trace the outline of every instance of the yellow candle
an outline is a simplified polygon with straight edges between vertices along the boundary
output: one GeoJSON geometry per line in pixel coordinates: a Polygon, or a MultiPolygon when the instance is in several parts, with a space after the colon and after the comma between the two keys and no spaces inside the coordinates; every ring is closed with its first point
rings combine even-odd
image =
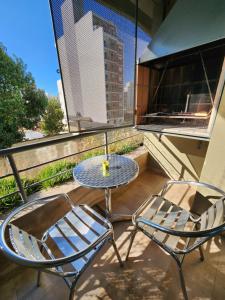
{"type": "Polygon", "coordinates": [[[102,164],[103,176],[109,176],[110,175],[109,172],[109,161],[106,160],[102,162],[102,164]]]}

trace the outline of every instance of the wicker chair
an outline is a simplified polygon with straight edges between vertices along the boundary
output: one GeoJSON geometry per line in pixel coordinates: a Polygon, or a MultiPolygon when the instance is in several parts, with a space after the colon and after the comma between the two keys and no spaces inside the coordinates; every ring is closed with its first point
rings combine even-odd
{"type": "Polygon", "coordinates": [[[30,202],[20,207],[11,213],[1,225],[0,245],[3,252],[8,258],[18,264],[28,267],[34,268],[38,270],[37,284],[39,287],[41,271],[57,275],[63,278],[70,289],[70,299],[73,298],[75,286],[80,276],[98,252],[103,244],[108,240],[113,246],[116,254],[121,266],[123,265],[115,243],[113,233],[113,228],[109,221],[105,219],[92,209],[86,205],[82,205],[74,206],[69,197],[65,193],[30,202]],[[19,228],[17,224],[20,217],[28,212],[34,216],[38,212],[42,218],[39,217],[37,225],[31,227],[43,227],[43,223],[55,222],[38,238],[27,232],[31,224],[25,224],[26,230],[19,228]],[[50,217],[49,212],[53,212],[50,217]],[[63,203],[63,207],[59,206],[63,203]],[[53,214],[57,211],[56,215],[53,214]]]}
{"type": "Polygon", "coordinates": [[[133,222],[134,228],[132,232],[126,259],[128,259],[131,247],[137,231],[141,231],[147,236],[161,247],[173,257],[177,264],[179,272],[181,285],[184,298],[188,299],[184,278],[182,270],[182,265],[185,255],[198,248],[200,252],[200,257],[203,262],[204,258],[201,245],[213,237],[221,233],[225,230],[225,212],[224,208],[225,192],[211,185],[205,183],[189,181],[169,181],[164,187],[159,195],[154,195],[143,204],[133,215],[133,222]],[[198,187],[210,189],[220,194],[220,198],[199,216],[194,215],[190,212],[185,210],[166,199],[165,195],[169,188],[175,184],[182,185],[194,185],[198,187]]]}

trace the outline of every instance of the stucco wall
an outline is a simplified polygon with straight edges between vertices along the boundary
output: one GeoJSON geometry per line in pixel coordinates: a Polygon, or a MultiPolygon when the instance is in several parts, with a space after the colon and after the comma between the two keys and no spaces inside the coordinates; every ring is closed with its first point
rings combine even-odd
{"type": "Polygon", "coordinates": [[[212,132],[210,141],[204,164],[201,175],[200,180],[210,183],[224,190],[225,190],[225,91],[223,91],[221,101],[218,112],[212,132]]]}
{"type": "Polygon", "coordinates": [[[170,178],[178,180],[178,179],[191,180],[199,180],[208,146],[208,142],[205,142],[183,138],[180,138],[168,136],[162,136],[159,141],[159,135],[149,132],[145,132],[144,137],[144,145],[148,150],[151,156],[151,161],[152,167],[156,168],[157,167],[167,174],[170,178]]]}

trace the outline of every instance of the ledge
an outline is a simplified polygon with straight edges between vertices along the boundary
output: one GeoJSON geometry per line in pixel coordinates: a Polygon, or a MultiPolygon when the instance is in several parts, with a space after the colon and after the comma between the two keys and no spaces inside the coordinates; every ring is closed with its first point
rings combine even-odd
{"type": "Polygon", "coordinates": [[[159,125],[154,124],[150,125],[138,125],[134,128],[139,131],[146,131],[156,133],[160,135],[174,136],[188,139],[192,139],[205,141],[209,141],[210,139],[209,132],[208,134],[207,128],[202,128],[188,127],[169,125],[159,125]]]}

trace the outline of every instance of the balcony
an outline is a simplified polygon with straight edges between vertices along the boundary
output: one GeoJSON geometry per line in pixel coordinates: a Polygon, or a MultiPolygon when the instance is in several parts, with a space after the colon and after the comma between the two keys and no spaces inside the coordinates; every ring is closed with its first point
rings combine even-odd
{"type": "MultiPolygon", "coordinates": [[[[59,99],[64,112],[64,128],[57,130],[59,136],[48,134],[38,141],[27,141],[20,144],[6,143],[0,148],[0,233],[4,227],[2,223],[13,209],[32,202],[33,207],[25,210],[9,225],[10,235],[0,236],[0,299],[36,299],[68,299],[69,291],[62,278],[42,272],[40,286],[36,285],[37,271],[14,263],[5,256],[2,240],[11,238],[11,247],[15,248],[12,237],[13,225],[25,225],[16,231],[18,240],[34,264],[41,258],[46,272],[47,256],[54,260],[69,251],[61,248],[67,243],[73,251],[71,255],[83,254],[73,262],[78,273],[97,249],[101,235],[91,227],[99,217],[93,213],[87,222],[87,210],[71,209],[72,218],[65,217],[65,206],[55,202],[54,210],[48,203],[40,207],[38,200],[44,197],[64,193],[69,195],[75,207],[85,203],[98,213],[112,221],[113,229],[107,220],[97,224],[103,227],[107,224],[110,234],[103,237],[113,239],[113,230],[115,234],[115,242],[124,265],[121,269],[111,244],[105,244],[79,279],[73,299],[135,299],[183,299],[180,277],[183,251],[175,254],[182,256],[177,268],[171,248],[162,246],[164,241],[188,248],[190,242],[193,251],[187,255],[182,266],[188,299],[225,299],[225,245],[224,241],[225,223],[225,196],[217,202],[218,194],[203,193],[200,181],[225,191],[224,135],[225,121],[225,4],[224,0],[210,1],[179,1],[175,0],[151,1],[48,0],[55,39],[39,48],[47,35],[47,25],[42,9],[34,9],[32,4],[29,22],[23,16],[28,12],[23,5],[14,6],[18,12],[11,11],[11,15],[19,16],[22,22],[18,22],[17,34],[12,23],[12,41],[19,45],[15,35],[27,42],[21,46],[33,58],[34,66],[43,65],[39,75],[46,75],[44,96],[50,81],[47,66],[57,70],[57,82],[59,99]],[[139,164],[139,175],[128,184],[112,190],[112,212],[125,216],[121,221],[110,218],[110,188],[97,189],[84,187],[73,179],[73,168],[86,159],[100,155],[113,153],[130,157],[139,164]],[[154,194],[160,194],[147,212],[151,217],[142,218],[142,227],[135,237],[128,261],[126,257],[131,236],[134,227],[130,217],[154,194]],[[53,251],[43,254],[42,245],[47,247],[47,235],[43,235],[56,219],[61,221],[51,227],[57,231],[53,240],[49,234],[53,251]],[[165,190],[164,185],[170,180],[189,181],[197,183],[197,187],[174,185],[165,190]],[[186,223],[181,221],[188,216],[196,239],[187,236],[186,223]],[[50,60],[51,52],[46,52],[51,43],[57,57],[56,68],[50,60]],[[29,33],[32,17],[39,35],[29,33]],[[206,236],[206,230],[212,235],[216,232],[216,237],[206,236]],[[201,250],[197,240],[204,241],[201,250]],[[20,28],[20,23],[24,24],[25,34],[20,28]],[[199,231],[205,234],[198,237],[199,231]],[[46,238],[38,241],[39,236],[46,238]],[[158,234],[162,239],[157,241],[158,234]],[[81,265],[79,271],[76,264],[81,265]]],[[[22,136],[27,122],[37,102],[27,100],[24,93],[28,78],[34,88],[28,59],[28,70],[21,75],[27,80],[14,86],[15,76],[20,67],[13,73],[10,66],[23,61],[11,58],[0,40],[0,48],[10,67],[0,63],[0,88],[4,91],[0,95],[0,139],[8,141],[8,133],[22,136]],[[8,89],[12,93],[18,113],[22,120],[15,130],[11,93],[2,102],[8,89]],[[17,104],[19,98],[24,107],[17,104]],[[6,76],[2,76],[1,72],[6,70],[6,76]],[[1,109],[4,113],[2,125],[1,109]]],[[[98,171],[102,176],[111,178],[108,161],[101,162],[98,171]]],[[[5,18],[5,37],[11,36],[6,29],[11,26],[6,13],[10,10],[6,0],[2,14],[5,18]]],[[[50,271],[61,271],[57,264],[50,271]]],[[[38,121],[33,129],[42,129],[38,121]]],[[[113,169],[123,169],[118,163],[113,169]]],[[[9,41],[9,54],[13,50],[9,41]]],[[[133,160],[136,174],[138,169],[133,160]]]]}
{"type": "MultiPolygon", "coordinates": [[[[183,299],[176,267],[172,258],[141,233],[138,233],[131,251],[130,258],[125,264],[123,268],[119,267],[112,247],[105,245],[86,272],[82,275],[77,287],[74,299],[183,299]]],[[[223,299],[224,293],[224,270],[223,266],[225,262],[224,255],[225,251],[223,238],[219,237],[204,244],[205,261],[200,263],[198,251],[195,251],[188,255],[184,263],[184,271],[187,288],[190,299],[223,299]]],[[[159,167],[149,151],[149,146],[145,141],[144,145],[128,154],[138,162],[140,169],[139,177],[128,185],[114,190],[112,197],[112,210],[119,213],[132,214],[150,195],[159,193],[168,178],[163,169],[159,167]]],[[[1,255],[0,289],[2,299],[66,299],[68,295],[68,290],[62,279],[44,273],[41,278],[41,285],[38,289],[35,284],[36,276],[36,271],[14,265],[1,255]]],[[[103,192],[82,187],[71,181],[48,190],[39,192],[30,196],[29,199],[60,192],[67,192],[75,204],[86,203],[97,209],[96,205],[104,209],[104,197],[103,192]]],[[[123,260],[126,256],[132,225],[130,221],[113,223],[115,234],[116,243],[123,260]]],[[[196,190],[188,188],[184,190],[180,188],[172,188],[168,193],[175,203],[189,210],[196,190]]],[[[22,217],[23,221],[29,223],[31,227],[38,215],[31,216],[29,212],[22,217]]],[[[56,145],[58,141],[53,141],[52,146],[56,145]]]]}

